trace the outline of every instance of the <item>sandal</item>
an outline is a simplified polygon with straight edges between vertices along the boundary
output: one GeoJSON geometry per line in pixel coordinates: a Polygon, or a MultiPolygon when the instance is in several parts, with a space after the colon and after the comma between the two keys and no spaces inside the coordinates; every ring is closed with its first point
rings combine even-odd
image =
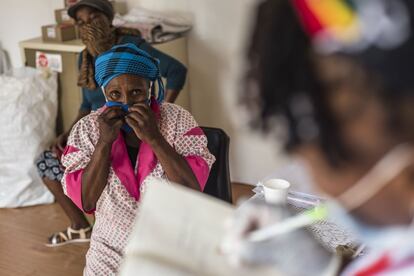
{"type": "Polygon", "coordinates": [[[92,227],[82,228],[78,230],[76,230],[70,227],[68,227],[65,231],[55,233],[49,238],[49,242],[45,245],[49,247],[54,247],[61,246],[66,244],[75,243],[89,242],[91,237],[87,237],[87,233],[92,231],[92,227]],[[73,234],[75,234],[78,236],[73,237],[73,234]]]}

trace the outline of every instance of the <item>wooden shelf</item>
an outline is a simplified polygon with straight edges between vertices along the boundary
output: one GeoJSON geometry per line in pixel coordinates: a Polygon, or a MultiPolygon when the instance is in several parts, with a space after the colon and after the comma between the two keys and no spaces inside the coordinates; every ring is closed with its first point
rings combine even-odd
{"type": "Polygon", "coordinates": [[[44,41],[41,37],[31,39],[22,41],[19,43],[21,54],[23,64],[26,64],[25,54],[24,53],[24,49],[33,49],[47,51],[54,51],[74,53],[80,53],[85,47],[81,40],[79,39],[62,42],[48,42],[44,41]]]}

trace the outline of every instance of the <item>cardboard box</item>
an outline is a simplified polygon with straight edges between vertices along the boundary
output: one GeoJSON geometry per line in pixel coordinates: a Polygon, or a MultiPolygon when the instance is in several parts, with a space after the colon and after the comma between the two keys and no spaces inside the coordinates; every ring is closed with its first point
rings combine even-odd
{"type": "Polygon", "coordinates": [[[74,25],[66,24],[52,24],[54,25],[50,25],[42,26],[42,37],[44,41],[55,42],[61,42],[76,39],[76,34],[75,27],[74,25]]]}
{"type": "Polygon", "coordinates": [[[67,9],[58,9],[56,10],[55,11],[55,19],[57,24],[75,24],[75,22],[69,15],[67,11],[67,9]]]}
{"type": "Polygon", "coordinates": [[[127,6],[126,2],[120,2],[114,1],[110,1],[111,5],[112,4],[114,11],[114,13],[119,13],[117,14],[123,15],[127,13],[127,6]]]}

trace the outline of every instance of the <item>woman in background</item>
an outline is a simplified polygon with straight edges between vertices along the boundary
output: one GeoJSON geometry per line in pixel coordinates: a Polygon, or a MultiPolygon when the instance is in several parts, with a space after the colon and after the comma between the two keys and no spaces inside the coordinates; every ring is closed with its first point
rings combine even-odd
{"type": "MultiPolygon", "coordinates": [[[[105,0],[82,0],[67,10],[70,16],[74,19],[79,28],[81,38],[86,47],[81,53],[79,63],[80,70],[78,84],[82,89],[82,103],[73,125],[82,118],[105,104],[105,98],[100,87],[96,83],[94,75],[95,71],[94,65],[96,57],[116,44],[131,43],[144,50],[160,61],[161,75],[167,79],[166,101],[174,102],[185,82],[186,76],[186,67],[175,59],[157,50],[144,41],[136,30],[123,28],[114,28],[111,23],[114,16],[114,12],[111,3],[105,0]]],[[[62,191],[61,182],[63,174],[63,168],[60,162],[60,156],[66,144],[70,129],[68,131],[60,135],[52,146],[52,150],[48,150],[43,153],[37,162],[37,166],[44,183],[52,193],[70,220],[70,226],[65,230],[55,233],[49,237],[47,246],[58,246],[74,242],[88,242],[91,234],[91,226],[83,214],[62,191]]]]}

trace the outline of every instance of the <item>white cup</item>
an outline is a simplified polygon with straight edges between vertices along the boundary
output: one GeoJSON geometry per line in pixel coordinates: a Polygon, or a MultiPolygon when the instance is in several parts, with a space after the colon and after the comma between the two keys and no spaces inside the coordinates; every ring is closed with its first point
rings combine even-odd
{"type": "Polygon", "coordinates": [[[262,183],[263,188],[264,192],[264,195],[266,202],[273,204],[285,204],[287,200],[288,191],[291,185],[288,181],[281,179],[270,179],[262,183]]]}

